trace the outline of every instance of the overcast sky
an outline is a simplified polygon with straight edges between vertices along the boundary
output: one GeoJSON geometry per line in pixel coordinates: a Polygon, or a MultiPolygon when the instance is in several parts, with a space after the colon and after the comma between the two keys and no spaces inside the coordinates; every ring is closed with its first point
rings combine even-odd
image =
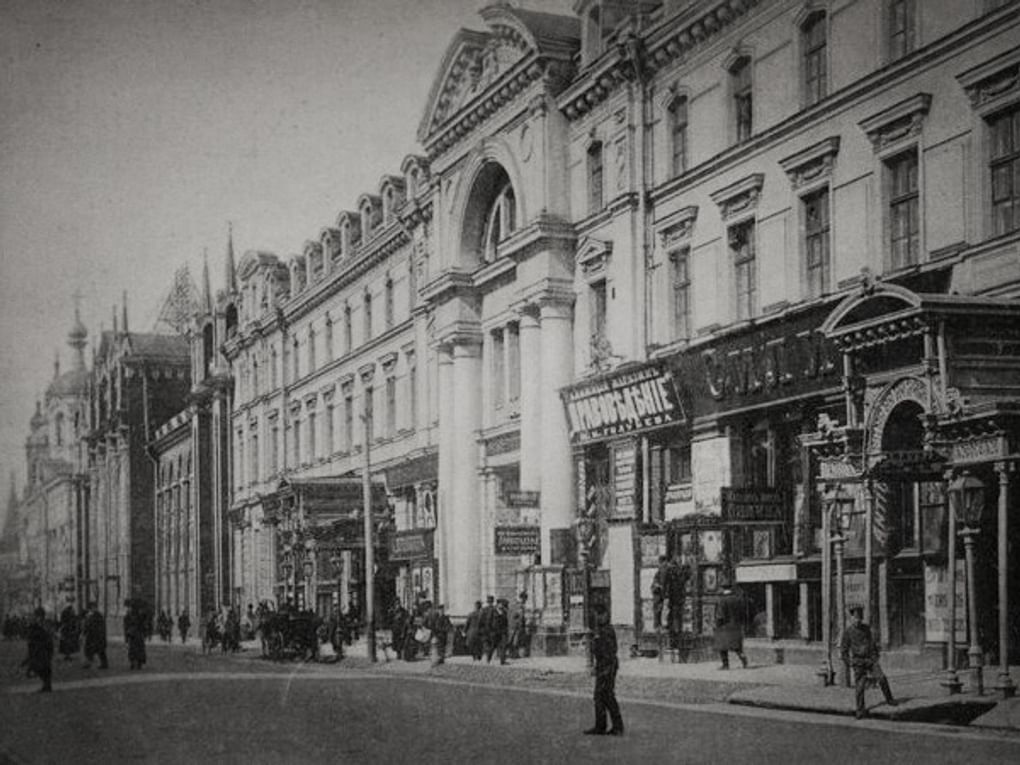
{"type": "MultiPolygon", "coordinates": [[[[24,483],[24,443],[34,405],[52,378],[54,354],[59,349],[64,371],[71,361],[65,338],[73,320],[72,294],[80,290],[82,317],[93,339],[101,325],[111,328],[111,308],[128,289],[130,329],[150,330],[176,269],[186,264],[199,282],[203,249],[208,247],[214,289],[220,286],[228,220],[233,222],[237,253],[255,247],[290,256],[366,191],[375,191],[383,173],[396,173],[405,154],[422,150],[414,138],[428,91],[447,45],[459,27],[485,28],[476,11],[488,3],[473,0],[0,0],[0,435],[0,514],[6,511],[8,476],[15,470],[19,491],[24,483]]],[[[571,0],[532,0],[519,6],[570,13],[571,0]]]]}

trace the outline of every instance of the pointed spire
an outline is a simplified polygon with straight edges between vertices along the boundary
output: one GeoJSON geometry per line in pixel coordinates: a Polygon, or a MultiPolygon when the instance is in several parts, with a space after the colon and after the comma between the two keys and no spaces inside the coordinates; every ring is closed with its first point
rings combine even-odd
{"type": "Polygon", "coordinates": [[[212,296],[208,260],[208,250],[204,247],[203,252],[202,297],[201,295],[202,308],[207,314],[211,314],[213,310],[212,296]]]}
{"type": "Polygon", "coordinates": [[[129,332],[128,325],[127,291],[123,289],[122,294],[122,329],[125,334],[129,332]]]}
{"type": "Polygon", "coordinates": [[[225,288],[228,292],[232,292],[236,291],[236,275],[234,249],[232,234],[232,222],[228,222],[228,238],[225,269],[225,288]]]}

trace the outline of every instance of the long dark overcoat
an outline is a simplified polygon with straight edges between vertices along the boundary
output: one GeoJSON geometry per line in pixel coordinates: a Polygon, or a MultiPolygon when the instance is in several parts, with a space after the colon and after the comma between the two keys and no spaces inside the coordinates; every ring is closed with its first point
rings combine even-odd
{"type": "Polygon", "coordinates": [[[738,593],[723,594],[717,606],[716,617],[716,626],[714,634],[714,643],[716,651],[742,651],[746,614],[745,604],[743,599],[738,593]]]}

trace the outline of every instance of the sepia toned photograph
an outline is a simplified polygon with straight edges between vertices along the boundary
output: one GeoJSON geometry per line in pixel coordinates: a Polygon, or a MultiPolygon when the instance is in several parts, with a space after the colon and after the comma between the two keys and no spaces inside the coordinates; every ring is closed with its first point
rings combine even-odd
{"type": "Polygon", "coordinates": [[[1016,0],[0,0],[0,765],[28,763],[834,763],[1020,763],[1020,96],[1020,3],[1016,0]]]}

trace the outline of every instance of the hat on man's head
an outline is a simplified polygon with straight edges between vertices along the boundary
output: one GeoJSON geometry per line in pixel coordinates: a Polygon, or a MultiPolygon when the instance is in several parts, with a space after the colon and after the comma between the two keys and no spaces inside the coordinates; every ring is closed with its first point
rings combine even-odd
{"type": "Polygon", "coordinates": [[[486,602],[490,604],[494,603],[494,596],[489,594],[486,598],[486,602]]]}
{"type": "Polygon", "coordinates": [[[855,616],[859,616],[863,619],[863,607],[858,605],[849,607],[849,611],[850,615],[855,616]]]}

